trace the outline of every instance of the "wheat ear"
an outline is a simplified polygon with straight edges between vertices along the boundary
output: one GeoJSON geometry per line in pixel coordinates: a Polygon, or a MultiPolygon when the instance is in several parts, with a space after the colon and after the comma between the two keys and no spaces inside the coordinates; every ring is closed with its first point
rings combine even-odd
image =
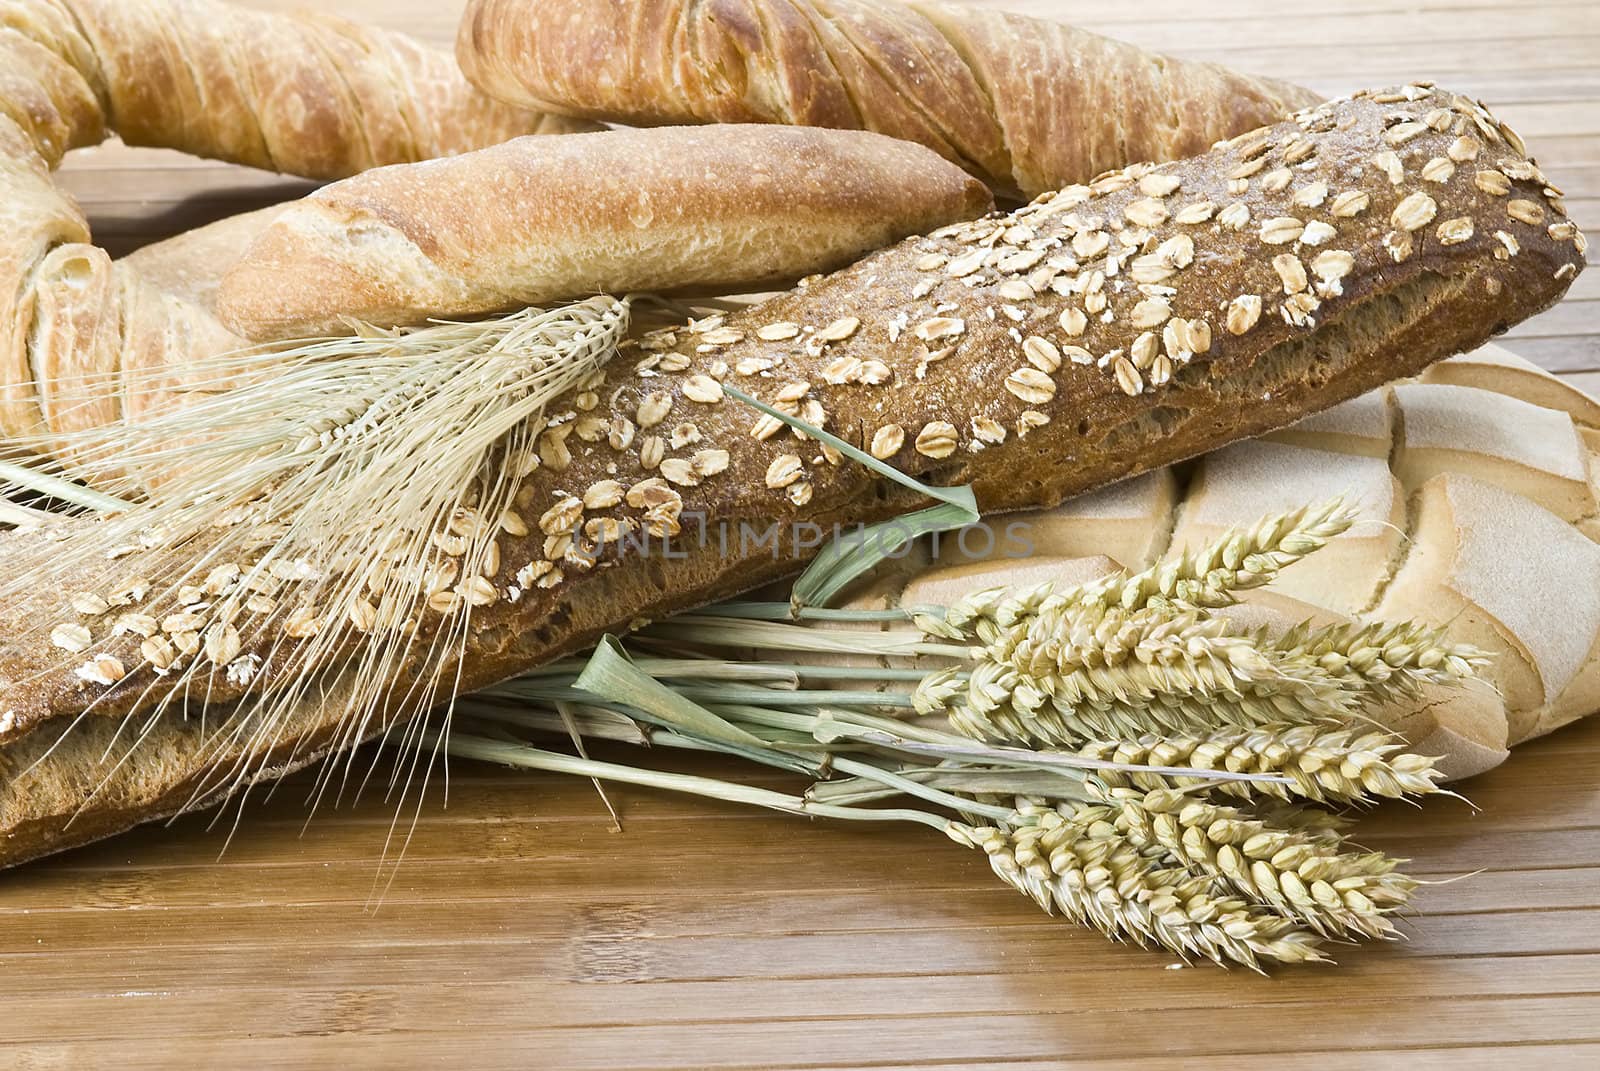
{"type": "Polygon", "coordinates": [[[1185,957],[1199,956],[1221,963],[1234,962],[1257,969],[1265,962],[1294,963],[1323,960],[1317,937],[1294,922],[1234,898],[1214,896],[1209,881],[1157,863],[1102,823],[1092,822],[1101,812],[1072,805],[1054,807],[1023,802],[1004,823],[980,827],[952,821],[946,832],[959,843],[984,850],[996,875],[1035,901],[1044,910],[1149,947],[1162,947],[1185,957]]]}
{"type": "Polygon", "coordinates": [[[1407,624],[1375,624],[1295,629],[1277,642],[1210,612],[1233,601],[1237,592],[1261,586],[1350,526],[1351,515],[1336,504],[1282,514],[1134,574],[1056,592],[1048,583],[1020,591],[991,589],[963,598],[942,614],[922,609],[911,617],[928,636],[972,643],[973,668],[961,678],[954,672],[930,675],[913,693],[919,713],[946,712],[957,730],[981,739],[1069,747],[1089,740],[1203,732],[1221,725],[1255,728],[1281,723],[1348,722],[1367,704],[1430,683],[1461,679],[1483,661],[1475,650],[1446,642],[1441,631],[1407,624]]]}
{"type": "Polygon", "coordinates": [[[1206,608],[1219,608],[1235,604],[1237,592],[1259,588],[1272,582],[1286,568],[1324,546],[1329,540],[1347,531],[1354,522],[1356,514],[1337,500],[1266,517],[1249,528],[1235,530],[1199,549],[1187,551],[1140,572],[1087,585],[1083,596],[1133,609],[1169,601],[1206,608]]]}
{"type": "Polygon", "coordinates": [[[1204,876],[1327,935],[1389,937],[1395,930],[1387,915],[1405,905],[1417,882],[1395,871],[1399,861],[1377,853],[1344,852],[1340,843],[1291,829],[1277,828],[1252,813],[1167,790],[1106,789],[1105,800],[1117,807],[1116,828],[1140,848],[1161,848],[1197,876],[1204,876]]]}
{"type": "Polygon", "coordinates": [[[1055,593],[1048,583],[1020,592],[989,588],[966,597],[949,606],[943,615],[923,615],[917,622],[932,634],[954,639],[975,635],[982,622],[992,621],[1005,627],[1051,603],[1071,603],[1082,607],[1119,608],[1127,612],[1174,603],[1189,607],[1213,609],[1235,604],[1237,592],[1256,589],[1271,583],[1284,569],[1326,545],[1328,541],[1348,530],[1356,515],[1336,500],[1265,517],[1249,528],[1234,530],[1206,545],[1169,556],[1140,572],[1110,576],[1055,593]]]}
{"type": "Polygon", "coordinates": [[[1152,766],[1181,766],[1238,773],[1275,773],[1289,778],[1291,782],[1214,782],[1199,778],[1176,778],[1105,771],[1096,776],[1109,787],[1151,789],[1204,785],[1214,791],[1248,799],[1263,793],[1283,800],[1300,799],[1321,803],[1361,803],[1377,798],[1393,799],[1436,792],[1439,775],[1434,759],[1405,751],[1403,741],[1381,731],[1326,729],[1318,726],[1282,725],[1245,730],[1219,730],[1204,734],[1161,736],[1146,733],[1134,739],[1091,741],[1077,749],[1080,755],[1109,761],[1152,766]]]}

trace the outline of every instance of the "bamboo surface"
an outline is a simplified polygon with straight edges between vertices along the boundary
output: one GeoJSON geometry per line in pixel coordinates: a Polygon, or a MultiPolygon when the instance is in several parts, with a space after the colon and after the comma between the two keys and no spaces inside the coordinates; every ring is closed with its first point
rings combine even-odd
{"type": "MultiPolygon", "coordinates": [[[[420,811],[392,884],[379,861],[394,858],[415,809],[389,840],[396,809],[379,774],[357,804],[322,808],[307,825],[305,777],[216,821],[196,816],[0,876],[0,1068],[374,1067],[663,1068],[806,1067],[1179,1068],[1600,1066],[1600,719],[1519,749],[1506,766],[1461,786],[1478,810],[1452,798],[1384,808],[1361,826],[1366,843],[1414,859],[1413,871],[1432,878],[1471,877],[1422,889],[1405,943],[1340,950],[1341,968],[1285,970],[1271,978],[1175,962],[1051,920],[991,876],[982,858],[919,828],[847,828],[633,790],[613,791],[627,828],[618,834],[589,783],[457,763],[420,811]]],[[[1216,59],[1332,93],[1424,77],[1483,98],[1520,131],[1591,235],[1600,232],[1600,5],[1592,1],[1344,0],[1308,8],[1273,0],[1009,0],[1008,7],[1060,17],[1176,55],[1216,59]]],[[[108,146],[73,154],[61,179],[89,209],[99,241],[117,254],[189,226],[305,190],[305,184],[163,153],[108,146]]],[[[1600,391],[1600,271],[1589,271],[1560,306],[1512,331],[1508,347],[1600,391]]],[[[447,43],[460,7],[454,0],[330,0],[317,6],[447,43]]],[[[687,768],[726,774],[728,765],[703,758],[687,768]]],[[[256,0],[255,7],[292,7],[301,0],[256,0]]]]}

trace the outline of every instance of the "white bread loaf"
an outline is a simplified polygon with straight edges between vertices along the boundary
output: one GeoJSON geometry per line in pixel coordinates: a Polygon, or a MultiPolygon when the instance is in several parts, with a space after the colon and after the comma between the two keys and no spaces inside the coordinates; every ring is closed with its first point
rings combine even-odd
{"type": "Polygon", "coordinates": [[[1499,764],[1513,745],[1600,709],[1600,548],[1591,432],[1600,435],[1600,402],[1498,347],[1488,346],[1434,366],[1423,377],[1370,393],[1268,436],[1218,450],[1189,465],[1151,473],[1025,517],[1027,528],[1006,533],[1016,517],[997,518],[993,550],[984,554],[985,540],[946,538],[926,571],[873,584],[872,605],[943,604],[979,588],[1051,580],[1068,587],[1115,571],[1147,567],[1170,547],[1199,544],[1266,514],[1342,494],[1360,517],[1349,531],[1226,614],[1276,633],[1302,621],[1325,624],[1359,618],[1421,621],[1446,626],[1454,639],[1483,647],[1494,659],[1481,680],[1464,689],[1436,689],[1374,713],[1423,753],[1440,755],[1450,777],[1468,776],[1499,764]]]}
{"type": "Polygon", "coordinates": [[[227,272],[217,298],[218,316],[234,331],[253,340],[340,332],[346,317],[388,326],[475,315],[601,292],[667,291],[740,292],[837,268],[901,238],[985,214],[993,205],[983,185],[927,148],[872,133],[787,127],[723,125],[522,138],[446,160],[379,168],[328,186],[283,209],[227,272]]]}

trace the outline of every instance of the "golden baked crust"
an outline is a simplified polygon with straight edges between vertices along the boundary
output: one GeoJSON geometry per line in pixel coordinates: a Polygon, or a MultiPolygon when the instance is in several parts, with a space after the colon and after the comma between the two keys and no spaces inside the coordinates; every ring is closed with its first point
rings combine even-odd
{"type": "MultiPolygon", "coordinates": [[[[638,343],[580,390],[610,402],[604,411],[578,400],[541,442],[542,466],[522,479],[520,535],[501,534],[493,604],[473,610],[462,665],[442,668],[452,686],[468,691],[589,644],[601,633],[750,588],[790,570],[806,553],[787,524],[844,525],[881,519],[915,504],[907,493],[761,419],[717,389],[722,381],[792,410],[930,482],[971,482],[988,511],[1035,507],[1289,423],[1466,348],[1556,301],[1582,266],[1585,242],[1515,137],[1473,102],[1430,87],[1409,87],[1322,106],[1174,165],[1135,168],[1020,209],[909,241],[737,316],[638,343]],[[567,549],[609,525],[680,532],[673,556],[610,544],[592,566],[567,549]],[[741,522],[781,533],[778,546],[738,543],[741,522]],[[607,480],[618,493],[583,497],[607,480]]],[[[0,685],[8,715],[0,742],[18,742],[76,715],[152,710],[165,686],[137,654],[137,636],[94,637],[130,671],[114,686],[87,684],[46,640],[53,624],[73,620],[67,589],[1,609],[0,685]]],[[[280,619],[239,618],[240,656],[269,655],[250,683],[229,682],[221,667],[196,677],[196,693],[225,704],[272,679],[280,619]]],[[[21,778],[0,788],[0,813],[50,829],[91,800],[36,792],[21,778]]],[[[76,590],[97,593],[170,572],[169,550],[136,551],[70,580],[76,590]]],[[[344,711],[334,702],[306,715],[303,757],[318,752],[344,711]]],[[[193,747],[163,768],[172,781],[203,776],[208,758],[193,747]]],[[[49,542],[45,532],[0,540],[0,566],[49,542]]],[[[417,625],[415,672],[434,672],[419,656],[444,621],[430,610],[417,625]]],[[[71,828],[26,849],[35,853],[78,841],[71,828]]],[[[84,752],[62,747],[50,762],[97,761],[84,752]]],[[[158,618],[174,609],[158,596],[137,608],[158,618]]]]}
{"type": "Polygon", "coordinates": [[[12,0],[0,14],[0,22],[19,31],[3,45],[16,56],[35,57],[28,69],[43,71],[30,95],[43,107],[27,109],[21,97],[0,90],[0,110],[35,132],[34,140],[52,167],[66,148],[96,143],[110,127],[131,145],[153,145],[305,177],[338,178],[377,166],[453,154],[529,133],[592,128],[488,100],[468,86],[450,57],[398,34],[315,13],[277,14],[249,10],[210,0],[12,0]]]}
{"type": "Polygon", "coordinates": [[[841,266],[908,235],[981,215],[994,206],[984,185],[921,146],[865,132],[745,125],[717,125],[520,139],[450,160],[380,169],[333,184],[284,209],[228,272],[217,306],[222,320],[244,337],[262,339],[342,333],[350,317],[385,326],[518,308],[600,292],[747,292],[841,266]]]}
{"type": "Polygon", "coordinates": [[[1281,118],[1320,99],[1304,89],[1207,64],[1165,58],[1070,26],[1011,13],[918,0],[610,0],[471,0],[458,35],[457,59],[473,84],[501,100],[564,114],[637,125],[764,122],[871,130],[927,145],[1001,189],[1031,196],[1132,163],[1171,160],[1198,153],[1215,141],[1281,118]]]}

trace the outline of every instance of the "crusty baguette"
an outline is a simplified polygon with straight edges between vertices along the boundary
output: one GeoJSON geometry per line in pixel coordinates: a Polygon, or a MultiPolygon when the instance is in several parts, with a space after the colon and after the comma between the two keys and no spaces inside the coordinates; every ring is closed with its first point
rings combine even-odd
{"type": "MultiPolygon", "coordinates": [[[[1287,424],[1466,348],[1556,300],[1582,265],[1583,243],[1512,136],[1471,101],[1422,86],[1331,103],[1173,166],[1134,169],[1007,214],[908,241],[725,321],[643,340],[620,355],[572,403],[572,418],[541,436],[542,465],[519,480],[520,520],[496,534],[500,567],[475,585],[463,657],[442,667],[423,657],[434,637],[458,620],[422,610],[394,696],[427,674],[451,689],[477,688],[591,643],[602,633],[748,589],[788,571],[813,548],[787,524],[844,525],[892,516],[913,504],[912,495],[754,415],[719,389],[719,378],[800,413],[928,481],[970,483],[987,511],[1036,507],[1287,424]],[[670,549],[607,541],[593,565],[578,547],[613,527],[680,533],[670,549]],[[742,541],[740,522],[777,541],[742,541]],[[1436,161],[1460,160],[1452,175],[1436,161]]],[[[1,609],[2,743],[22,742],[82,718],[112,718],[154,710],[172,688],[139,653],[139,638],[73,611],[73,594],[125,591],[134,578],[170,576],[205,558],[204,539],[180,549],[132,549],[1,609]],[[50,629],[67,621],[92,629],[90,650],[118,658],[127,674],[105,686],[47,642],[50,629]]],[[[65,817],[100,805],[65,793],[29,803],[32,784],[89,784],[93,775],[49,770],[56,763],[98,763],[98,746],[73,747],[71,733],[46,763],[0,788],[0,814],[26,815],[32,833],[0,856],[9,861],[81,841],[65,817]]],[[[250,673],[197,662],[188,695],[208,698],[225,733],[227,707],[275,681],[295,641],[273,610],[233,620],[250,673]]],[[[156,723],[146,746],[161,747],[163,775],[114,824],[170,808],[163,786],[228,778],[208,751],[156,723]]],[[[332,701],[298,711],[269,761],[290,767],[328,748],[345,710],[332,701]]],[[[83,519],[0,542],[0,569],[58,556],[83,519]]],[[[158,621],[180,604],[168,586],[125,595],[158,621]]],[[[296,601],[295,580],[274,588],[286,608],[296,601]]],[[[105,790],[112,801],[128,786],[118,773],[105,790]]],[[[371,638],[353,635],[331,663],[371,638]]]]}
{"type": "Polygon", "coordinates": [[[456,54],[470,81],[500,100],[576,116],[642,125],[706,122],[764,122],[873,130],[927,145],[1005,191],[1036,195],[1134,162],[1175,160],[1316,102],[1314,93],[1282,83],[1239,74],[1216,65],[1171,59],[1065,25],[1011,13],[922,0],[601,0],[472,0],[461,23],[456,54]]]}
{"type": "Polygon", "coordinates": [[[911,234],[982,215],[993,206],[984,185],[923,147],[870,133],[765,126],[719,125],[520,139],[452,159],[373,170],[322,189],[284,210],[224,278],[218,304],[222,320],[245,337],[262,339],[335,333],[346,316],[389,326],[483,313],[601,292],[700,290],[715,293],[746,291],[832,269],[911,234]]]}

